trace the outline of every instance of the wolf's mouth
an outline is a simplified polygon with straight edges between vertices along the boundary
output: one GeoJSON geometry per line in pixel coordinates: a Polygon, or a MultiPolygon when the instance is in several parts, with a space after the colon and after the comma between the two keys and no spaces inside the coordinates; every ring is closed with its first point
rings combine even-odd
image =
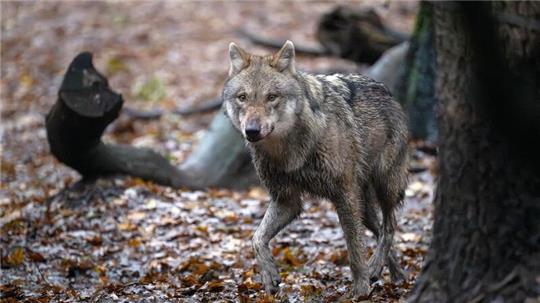
{"type": "Polygon", "coordinates": [[[254,135],[246,134],[246,138],[249,142],[254,143],[262,140],[266,138],[271,133],[265,134],[267,135],[263,135],[259,133],[254,135]]]}
{"type": "Polygon", "coordinates": [[[253,143],[261,141],[265,139],[270,136],[274,129],[274,127],[271,127],[269,131],[267,133],[261,132],[263,131],[255,132],[245,132],[245,137],[249,142],[253,143]]]}
{"type": "Polygon", "coordinates": [[[255,136],[246,136],[246,139],[250,142],[252,143],[257,142],[263,139],[263,138],[259,136],[253,137],[255,136]]]}

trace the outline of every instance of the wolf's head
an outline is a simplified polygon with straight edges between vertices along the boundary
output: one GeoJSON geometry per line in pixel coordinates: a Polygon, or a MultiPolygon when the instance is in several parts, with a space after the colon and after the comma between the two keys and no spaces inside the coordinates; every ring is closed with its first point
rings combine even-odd
{"type": "Polygon", "coordinates": [[[229,47],[230,63],[229,76],[225,83],[222,94],[226,112],[234,125],[248,141],[255,142],[269,138],[277,138],[285,136],[294,126],[296,119],[296,113],[300,112],[301,100],[303,93],[302,86],[298,79],[294,63],[295,55],[294,46],[291,41],[287,41],[277,53],[269,56],[257,56],[248,53],[232,42],[229,47]]]}

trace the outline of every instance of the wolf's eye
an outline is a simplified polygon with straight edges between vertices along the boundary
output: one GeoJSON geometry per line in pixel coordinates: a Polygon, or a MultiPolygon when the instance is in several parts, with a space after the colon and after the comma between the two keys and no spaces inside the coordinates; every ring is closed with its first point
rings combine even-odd
{"type": "Polygon", "coordinates": [[[267,97],[267,100],[271,102],[276,100],[277,99],[277,95],[273,94],[269,94],[267,97]]]}
{"type": "Polygon", "coordinates": [[[246,94],[241,94],[237,96],[237,98],[240,102],[244,102],[247,98],[246,94]]]}

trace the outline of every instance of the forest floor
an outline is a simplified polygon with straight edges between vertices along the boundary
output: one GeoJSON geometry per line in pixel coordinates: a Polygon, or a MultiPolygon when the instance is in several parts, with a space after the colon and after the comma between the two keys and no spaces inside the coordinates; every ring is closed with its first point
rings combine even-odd
{"type": "MultiPolygon", "coordinates": [[[[245,191],[210,189],[203,191],[175,190],[128,177],[115,177],[82,184],[77,173],[57,161],[49,153],[43,118],[54,102],[66,67],[78,52],[88,50],[94,53],[96,67],[108,76],[112,88],[122,93],[127,106],[141,110],[160,108],[166,110],[203,102],[218,95],[227,71],[227,45],[232,40],[260,53],[269,51],[251,44],[235,33],[241,27],[270,36],[287,38],[301,44],[313,44],[317,16],[331,9],[335,4],[325,2],[291,3],[269,1],[265,2],[140,2],[136,3],[78,2],[2,3],[1,72],[2,127],[0,205],[0,301],[5,302],[117,302],[160,302],[164,301],[213,302],[265,302],[280,301],[301,302],[333,302],[344,297],[351,284],[346,247],[335,211],[328,201],[306,200],[305,213],[275,238],[271,245],[283,279],[280,293],[275,297],[264,295],[255,264],[250,239],[266,208],[268,197],[263,189],[255,187],[245,191]]],[[[374,283],[370,302],[402,302],[418,275],[431,236],[432,208],[436,158],[415,150],[414,165],[428,167],[427,171],[411,174],[404,204],[398,216],[399,225],[395,242],[400,260],[410,279],[401,285],[390,284],[386,270],[383,280],[374,283]]],[[[154,121],[133,120],[123,115],[108,129],[106,141],[154,148],[176,164],[182,162],[201,138],[214,113],[184,117],[169,113],[154,121]]],[[[375,7],[388,25],[409,32],[414,22],[415,3],[372,2],[363,5],[375,7]]],[[[348,61],[334,58],[298,56],[299,69],[313,71],[334,68],[354,70],[364,68],[348,61]]],[[[366,232],[369,253],[375,245],[372,235],[366,232]]]]}

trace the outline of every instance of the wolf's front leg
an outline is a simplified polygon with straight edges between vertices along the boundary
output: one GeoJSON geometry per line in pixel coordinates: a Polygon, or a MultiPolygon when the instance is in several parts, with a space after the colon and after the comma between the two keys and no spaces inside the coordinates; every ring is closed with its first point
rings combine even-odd
{"type": "Polygon", "coordinates": [[[359,196],[354,189],[348,192],[345,197],[334,202],[338,214],[339,220],[343,230],[347,246],[349,257],[351,271],[353,279],[353,284],[352,295],[356,298],[363,296],[367,296],[369,292],[368,273],[364,258],[365,252],[363,237],[364,232],[363,228],[361,203],[358,203],[359,196]]]}
{"type": "Polygon", "coordinates": [[[258,265],[261,272],[263,283],[267,292],[271,293],[275,293],[279,290],[280,277],[279,272],[274,262],[269,246],[269,242],[275,235],[300,214],[302,208],[301,203],[300,196],[296,194],[292,195],[290,194],[286,195],[282,194],[277,197],[273,197],[261,223],[255,232],[253,238],[253,246],[258,265]]]}

